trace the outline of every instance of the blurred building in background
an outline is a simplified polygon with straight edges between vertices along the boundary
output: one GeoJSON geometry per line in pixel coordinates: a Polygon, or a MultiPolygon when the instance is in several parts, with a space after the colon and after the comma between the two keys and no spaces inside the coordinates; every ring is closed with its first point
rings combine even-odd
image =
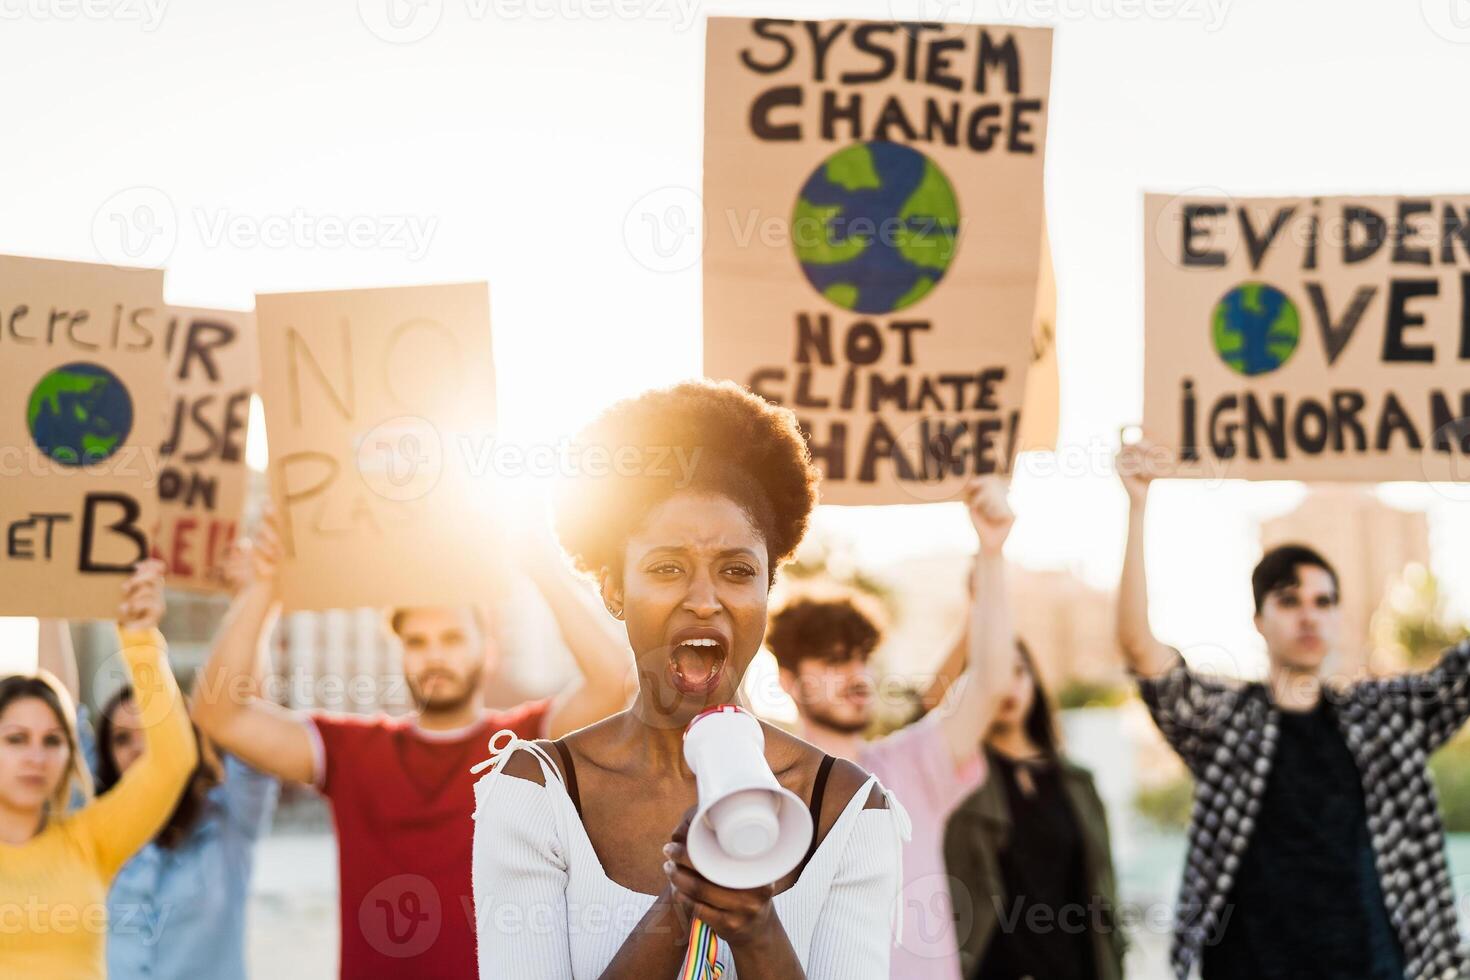
{"type": "MultiPolygon", "coordinates": [[[[1095,698],[1114,700],[1126,689],[1127,679],[1116,637],[1113,594],[1090,587],[1068,569],[1036,570],[1010,564],[1007,575],[1016,632],[1030,647],[1046,685],[1065,706],[1079,705],[1095,698]]],[[[968,598],[966,579],[972,559],[967,554],[915,557],[877,573],[890,590],[897,617],[878,652],[884,669],[925,683],[959,639],[965,621],[968,598]]]]}
{"type": "MultiPolygon", "coordinates": [[[[1407,566],[1429,564],[1429,534],[1425,514],[1389,508],[1368,489],[1340,486],[1316,486],[1296,510],[1261,525],[1261,548],[1296,541],[1317,548],[1338,568],[1342,588],[1343,634],[1338,668],[1352,674],[1368,666],[1374,613],[1407,566]]],[[[412,703],[402,678],[399,646],[384,630],[377,609],[296,613],[282,618],[269,641],[272,698],[291,707],[352,712],[405,712],[412,703]]],[[[1129,686],[1115,635],[1114,597],[1064,569],[1038,570],[1012,565],[1009,580],[1017,632],[1032,648],[1048,686],[1069,707],[1129,686]]],[[[915,557],[862,575],[845,584],[875,593],[889,611],[891,620],[877,655],[883,670],[896,675],[896,683],[921,688],[958,641],[966,613],[969,554],[953,553],[915,557]]],[[[522,581],[501,610],[492,610],[501,657],[487,684],[491,703],[510,704],[557,689],[573,667],[545,605],[529,581],[522,581]]],[[[204,661],[229,599],[171,592],[165,626],[173,662],[186,688],[204,661]]],[[[108,661],[116,647],[110,624],[86,624],[75,628],[85,700],[96,705],[122,680],[108,661]]],[[[826,542],[825,551],[806,573],[820,575],[840,563],[841,543],[826,542]]],[[[263,476],[255,473],[254,502],[263,498],[263,476]]]]}
{"type": "MultiPolygon", "coordinates": [[[[381,610],[363,608],[295,613],[281,617],[266,641],[267,697],[289,708],[362,714],[402,713],[412,709],[412,699],[403,678],[401,648],[384,626],[381,610]]],[[[515,584],[513,600],[490,614],[495,623],[497,656],[486,682],[487,702],[500,707],[549,694],[563,686],[575,667],[547,607],[528,580],[515,584]]],[[[170,661],[185,691],[191,690],[229,605],[229,599],[170,591],[163,630],[169,642],[170,661]]],[[[111,624],[91,623],[73,627],[82,683],[82,699],[95,707],[106,700],[124,680],[113,659],[117,644],[111,624]]]]}
{"type": "MultiPolygon", "coordinates": [[[[358,713],[403,713],[413,706],[403,677],[400,645],[384,629],[380,610],[366,608],[294,613],[280,618],[266,642],[267,696],[290,708],[358,713]]],[[[575,668],[546,606],[529,580],[514,582],[502,609],[488,609],[495,626],[498,658],[486,681],[487,699],[492,705],[509,705],[556,691],[575,668]]],[[[230,603],[228,596],[193,594],[170,589],[162,629],[168,640],[170,661],[185,692],[191,690],[230,603]]],[[[83,701],[98,708],[123,682],[113,624],[98,622],[73,625],[83,701]]],[[[242,528],[257,524],[267,493],[265,473],[253,470],[242,528]]]]}

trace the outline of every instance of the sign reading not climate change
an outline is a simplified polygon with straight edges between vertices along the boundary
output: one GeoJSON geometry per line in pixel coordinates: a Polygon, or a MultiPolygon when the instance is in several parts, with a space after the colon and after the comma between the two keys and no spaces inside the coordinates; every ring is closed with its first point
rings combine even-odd
{"type": "Polygon", "coordinates": [[[1043,239],[1042,179],[1050,69],[1050,33],[1047,29],[872,22],[711,18],[708,29],[705,128],[704,368],[708,376],[733,379],[796,412],[823,473],[822,501],[852,504],[904,503],[950,498],[969,475],[1007,471],[1019,446],[1026,371],[1032,357],[1043,239]]]}
{"type": "Polygon", "coordinates": [[[1144,431],[1178,455],[1181,476],[1360,481],[1466,480],[1470,453],[1470,196],[1216,199],[1154,195],[1146,197],[1146,378],[1144,431]]]}
{"type": "Polygon", "coordinates": [[[0,258],[0,475],[4,488],[0,522],[0,614],[76,618],[115,618],[123,580],[137,562],[148,557],[148,533],[155,525],[157,510],[157,451],[164,428],[165,364],[162,354],[168,319],[162,300],[162,271],[6,256],[0,258]]]}

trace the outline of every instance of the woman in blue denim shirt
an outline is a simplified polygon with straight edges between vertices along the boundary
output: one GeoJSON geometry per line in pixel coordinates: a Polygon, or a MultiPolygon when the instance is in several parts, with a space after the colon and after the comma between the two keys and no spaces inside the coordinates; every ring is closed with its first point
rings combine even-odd
{"type": "MultiPolygon", "coordinates": [[[[268,827],[279,793],[279,783],[228,755],[221,761],[207,744],[200,744],[200,762],[163,831],[123,866],[109,893],[108,975],[113,980],[193,980],[245,980],[245,923],[255,844],[268,827]]],[[[136,757],[142,727],[128,689],[122,691],[103,709],[97,727],[98,794],[106,793],[136,757]]]]}
{"type": "MultiPolygon", "coordinates": [[[[198,765],[163,830],[121,868],[108,895],[107,969],[110,980],[247,980],[245,926],[255,844],[268,828],[278,799],[279,783],[230,756],[221,757],[202,741],[198,765]]],[[[84,754],[94,770],[99,795],[108,791],[142,754],[141,722],[129,688],[122,688],[102,709],[94,738],[85,706],[77,710],[84,754]]],[[[66,622],[41,621],[40,664],[53,672],[75,693],[77,673],[66,622]]]]}

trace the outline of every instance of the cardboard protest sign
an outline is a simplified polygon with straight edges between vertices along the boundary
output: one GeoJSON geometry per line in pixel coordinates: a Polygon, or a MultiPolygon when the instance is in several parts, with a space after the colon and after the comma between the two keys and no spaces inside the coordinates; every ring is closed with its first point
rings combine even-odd
{"type": "Polygon", "coordinates": [[[252,312],[169,307],[166,340],[170,410],[160,451],[162,462],[158,483],[160,503],[159,524],[153,539],[154,554],[166,562],[169,586],[204,593],[227,592],[226,561],[244,511],[249,477],[245,456],[250,401],[256,382],[257,343],[252,312]]]}
{"type": "Polygon", "coordinates": [[[495,385],[486,284],[469,284],[256,296],[263,398],[270,451],[270,490],[281,523],[285,561],[281,572],[284,603],[290,609],[409,605],[449,605],[484,599],[495,558],[484,454],[490,448],[495,414],[495,385]]]}
{"type": "Polygon", "coordinates": [[[0,615],[115,619],[123,581],[137,562],[148,557],[147,534],[155,524],[157,509],[156,468],[165,410],[165,363],[161,352],[168,319],[162,303],[162,271],[7,256],[0,258],[0,468],[4,488],[0,527],[4,534],[0,578],[0,615]]]}
{"type": "Polygon", "coordinates": [[[796,412],[824,474],[821,495],[825,503],[876,504],[951,499],[967,476],[1008,470],[1018,446],[1026,371],[1030,362],[1043,222],[1042,180],[1050,71],[1050,32],[1044,29],[966,25],[710,18],[707,38],[705,136],[704,371],[709,376],[733,379],[796,412]]]}
{"type": "Polygon", "coordinates": [[[1470,196],[1218,199],[1151,195],[1146,196],[1145,433],[1179,455],[1181,476],[1352,481],[1467,479],[1470,450],[1470,196]]]}
{"type": "Polygon", "coordinates": [[[1056,335],[1057,313],[1057,291],[1055,274],[1048,237],[1043,226],[1041,262],[1038,275],[1036,309],[1033,318],[1032,361],[1026,376],[1025,397],[1020,436],[1020,451],[1054,450],[1059,436],[1060,408],[1060,382],[1056,335]]]}

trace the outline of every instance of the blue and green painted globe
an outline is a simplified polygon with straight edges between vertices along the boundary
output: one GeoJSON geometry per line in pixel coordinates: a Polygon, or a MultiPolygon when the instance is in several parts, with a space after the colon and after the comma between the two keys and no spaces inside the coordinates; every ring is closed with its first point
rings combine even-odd
{"type": "Polygon", "coordinates": [[[1296,350],[1301,335],[1300,318],[1296,306],[1284,293],[1272,286],[1257,282],[1247,282],[1234,287],[1215,305],[1212,315],[1212,337],[1215,348],[1228,367],[1247,377],[1271,372],[1282,366],[1296,350]]]}
{"type": "Polygon", "coordinates": [[[31,393],[27,410],[28,429],[37,447],[53,460],[69,467],[104,461],[124,444],[133,424],[133,404],[130,394],[119,378],[105,367],[87,362],[74,362],[55,368],[42,377],[31,393]]]}
{"type": "Polygon", "coordinates": [[[908,307],[930,292],[945,274],[955,253],[959,222],[957,198],[947,177],[926,155],[905,145],[884,141],[856,143],[829,156],[810,176],[801,190],[792,216],[792,239],[796,257],[812,286],[839,307],[866,314],[886,314],[908,307]]]}

